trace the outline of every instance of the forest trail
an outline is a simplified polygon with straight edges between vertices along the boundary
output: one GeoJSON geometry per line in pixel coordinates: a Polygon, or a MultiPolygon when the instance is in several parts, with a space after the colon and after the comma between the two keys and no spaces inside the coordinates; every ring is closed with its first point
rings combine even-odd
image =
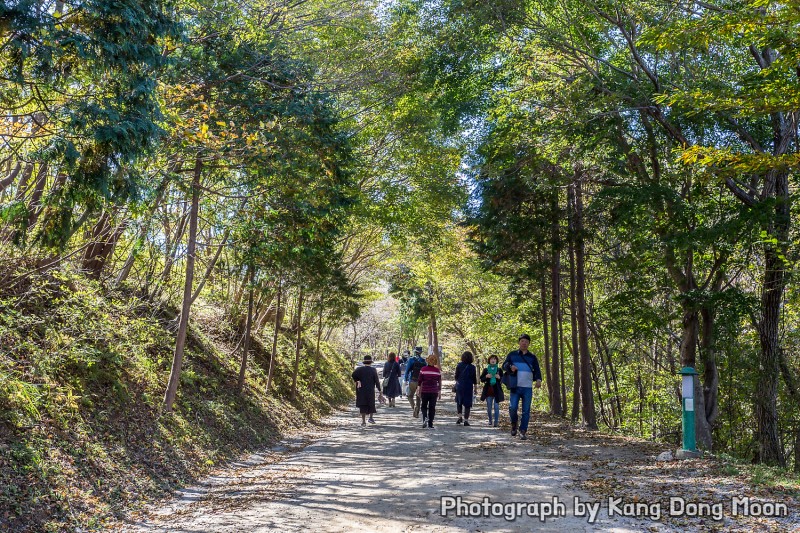
{"type": "MultiPolygon", "coordinates": [[[[647,517],[609,517],[605,496],[587,494],[584,487],[612,486],[609,495],[627,498],[625,502],[648,501],[643,486],[656,491],[655,481],[662,482],[661,488],[670,492],[668,475],[658,480],[641,471],[635,477],[620,465],[618,477],[615,462],[657,452],[657,447],[643,448],[621,439],[610,445],[602,437],[574,438],[576,434],[556,435],[545,414],[532,413],[531,439],[526,442],[510,436],[508,430],[487,427],[485,411],[478,409],[471,427],[456,426],[453,398],[447,394],[438,408],[434,430],[420,428],[420,419],[412,418],[407,400],[398,398],[397,408],[381,407],[375,416],[377,424],[362,430],[356,408],[351,407],[330,417],[321,431],[298,434],[269,451],[233,465],[196,486],[179,491],[175,499],[120,528],[132,532],[181,532],[352,531],[605,531],[614,532],[707,530],[758,529],[757,524],[736,522],[729,518],[716,522],[704,517],[688,521],[661,516],[658,521],[647,517]],[[493,502],[552,502],[554,496],[566,506],[565,516],[548,518],[544,523],[538,517],[523,515],[510,522],[503,517],[456,517],[452,511],[442,516],[440,497],[461,495],[466,502],[480,502],[487,496],[493,502]],[[586,516],[576,516],[572,498],[585,502],[600,502],[598,517],[591,524],[586,516]]],[[[795,506],[789,522],[766,524],[780,530],[797,519],[795,506]]],[[[725,487],[717,479],[711,482],[718,490],[725,487]]],[[[648,493],[655,504],[661,493],[648,493]]],[[[646,457],[646,463],[656,463],[652,457],[646,457]]]]}

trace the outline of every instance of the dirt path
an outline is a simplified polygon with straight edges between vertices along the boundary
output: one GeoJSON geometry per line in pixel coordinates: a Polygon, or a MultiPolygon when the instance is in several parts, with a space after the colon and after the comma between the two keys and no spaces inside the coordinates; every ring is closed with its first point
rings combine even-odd
{"type": "MultiPolygon", "coordinates": [[[[180,493],[176,499],[143,519],[125,527],[124,531],[149,532],[214,532],[321,531],[341,532],[362,531],[631,531],[709,530],[725,524],[702,518],[687,524],[640,517],[608,516],[607,501],[582,490],[594,482],[614,479],[614,472],[602,472],[616,456],[624,460],[625,453],[581,438],[551,439],[542,419],[528,442],[512,439],[507,431],[485,426],[486,414],[479,409],[470,428],[455,425],[453,401],[445,401],[438,411],[435,430],[420,428],[420,419],[412,419],[407,401],[398,399],[397,408],[380,407],[376,425],[362,430],[353,408],[329,418],[326,432],[300,435],[284,442],[282,446],[234,465],[221,474],[180,493]],[[461,496],[466,503],[481,503],[486,496],[493,502],[510,503],[552,504],[554,496],[564,504],[563,516],[548,517],[544,522],[528,513],[547,511],[545,504],[523,508],[522,516],[510,521],[501,516],[459,517],[452,510],[443,516],[440,499],[444,496],[461,496]],[[601,504],[595,521],[591,524],[586,516],[576,516],[572,499],[601,504]]],[[[625,503],[647,501],[628,494],[625,503]]],[[[628,453],[641,455],[641,449],[630,449],[628,453]]]]}

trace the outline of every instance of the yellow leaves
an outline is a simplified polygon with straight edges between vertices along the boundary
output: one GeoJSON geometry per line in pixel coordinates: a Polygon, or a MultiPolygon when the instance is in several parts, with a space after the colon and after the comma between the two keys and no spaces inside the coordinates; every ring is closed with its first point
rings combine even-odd
{"type": "Polygon", "coordinates": [[[800,167],[800,154],[794,153],[778,156],[762,153],[751,154],[735,152],[729,149],[698,146],[694,145],[681,152],[678,160],[685,165],[698,165],[719,175],[763,174],[770,170],[787,170],[800,167]]]}

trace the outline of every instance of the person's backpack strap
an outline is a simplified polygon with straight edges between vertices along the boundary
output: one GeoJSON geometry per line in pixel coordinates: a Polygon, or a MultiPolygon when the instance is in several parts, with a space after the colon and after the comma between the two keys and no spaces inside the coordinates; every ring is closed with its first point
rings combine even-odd
{"type": "MultiPolygon", "coordinates": [[[[532,374],[535,374],[532,367],[530,363],[529,364],[526,358],[526,355],[522,354],[520,354],[524,363],[528,366],[532,374]]],[[[533,357],[532,353],[531,356],[532,357],[533,357]]]]}

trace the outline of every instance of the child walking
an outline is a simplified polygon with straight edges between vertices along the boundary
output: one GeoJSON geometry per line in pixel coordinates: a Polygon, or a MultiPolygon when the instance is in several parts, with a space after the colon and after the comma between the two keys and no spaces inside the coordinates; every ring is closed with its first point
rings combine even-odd
{"type": "Polygon", "coordinates": [[[488,365],[482,372],[480,379],[484,385],[480,400],[486,402],[487,406],[488,424],[497,428],[499,421],[499,403],[504,401],[504,395],[501,383],[503,372],[499,365],[499,359],[496,355],[489,356],[488,365]]]}

